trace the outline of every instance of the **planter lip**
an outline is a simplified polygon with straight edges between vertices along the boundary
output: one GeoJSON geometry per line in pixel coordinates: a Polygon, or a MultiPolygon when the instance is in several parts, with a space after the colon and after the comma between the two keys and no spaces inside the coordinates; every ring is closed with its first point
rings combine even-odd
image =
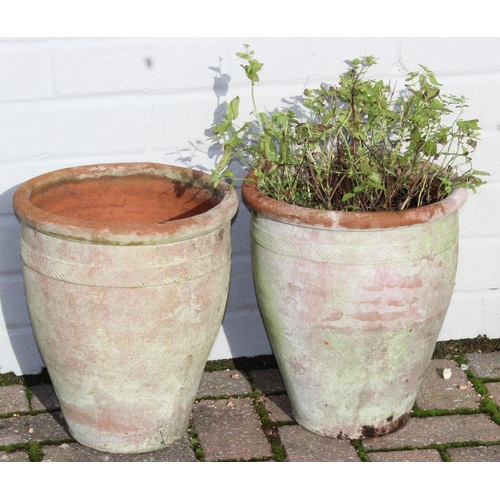
{"type": "Polygon", "coordinates": [[[455,188],[451,194],[441,201],[421,207],[401,211],[385,212],[345,212],[316,209],[297,206],[273,199],[260,192],[257,187],[257,183],[252,180],[253,176],[251,171],[244,181],[242,187],[242,197],[252,210],[268,218],[288,224],[328,230],[373,230],[390,229],[432,222],[449,215],[458,210],[466,202],[468,193],[466,188],[455,188]]]}
{"type": "Polygon", "coordinates": [[[223,181],[214,189],[210,175],[193,169],[151,162],[120,162],[77,166],[52,171],[33,178],[20,185],[14,194],[13,201],[14,212],[23,222],[39,232],[64,239],[107,245],[152,245],[176,242],[199,237],[224,227],[235,215],[239,204],[238,196],[234,188],[223,181]],[[84,179],[95,179],[105,176],[123,177],[138,174],[162,177],[167,177],[180,182],[192,182],[198,187],[212,192],[220,201],[217,205],[203,213],[180,219],[163,222],[129,223],[114,222],[106,223],[69,218],[48,212],[33,205],[30,200],[33,193],[62,182],[84,179]]]}

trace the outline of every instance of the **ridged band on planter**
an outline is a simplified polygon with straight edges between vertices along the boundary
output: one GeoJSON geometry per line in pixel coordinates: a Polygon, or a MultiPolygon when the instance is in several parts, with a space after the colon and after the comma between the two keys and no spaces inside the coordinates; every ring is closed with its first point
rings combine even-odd
{"type": "MultiPolygon", "coordinates": [[[[22,222],[21,251],[28,307],[36,340],[52,381],[70,432],[78,442],[96,449],[111,452],[145,452],[167,446],[185,434],[203,369],[220,327],[227,298],[231,259],[230,222],[237,209],[238,199],[234,190],[225,184],[214,190],[209,176],[189,169],[149,163],[86,166],[52,172],[30,180],[21,186],[14,196],[14,207],[22,222]],[[40,194],[50,193],[51,186],[60,186],[70,182],[73,195],[79,180],[90,179],[107,184],[116,176],[126,183],[135,176],[145,183],[153,178],[156,186],[174,179],[178,186],[189,186],[191,199],[200,189],[206,199],[213,198],[215,206],[192,217],[187,213],[174,220],[154,222],[99,222],[65,217],[46,212],[30,202],[40,194]]],[[[176,204],[183,205],[182,190],[176,190],[176,204]]],[[[143,188],[132,185],[129,189],[136,193],[143,188]]]]}
{"type": "Polygon", "coordinates": [[[306,429],[324,436],[353,439],[376,437],[395,431],[406,423],[432,355],[453,292],[458,256],[458,210],[466,200],[467,192],[462,189],[456,190],[443,202],[400,213],[338,213],[295,207],[273,200],[259,193],[254,182],[246,181],[243,186],[242,195],[252,210],[252,258],[254,279],[258,301],[274,353],[290,399],[295,420],[306,429]]]}

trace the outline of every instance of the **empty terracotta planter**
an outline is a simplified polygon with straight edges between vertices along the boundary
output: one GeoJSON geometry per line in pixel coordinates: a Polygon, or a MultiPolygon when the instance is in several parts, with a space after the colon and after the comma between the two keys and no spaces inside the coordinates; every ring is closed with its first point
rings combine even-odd
{"type": "Polygon", "coordinates": [[[230,224],[239,204],[235,190],[222,182],[215,190],[209,176],[194,170],[152,163],[126,163],[83,166],[56,171],[34,178],[21,185],[14,195],[14,208],[22,223],[21,250],[27,302],[35,337],[71,433],[77,441],[92,448],[112,452],[145,452],[167,446],[184,435],[187,430],[191,409],[207,359],[220,327],[227,298],[231,257],[230,224]]]}
{"type": "Polygon", "coordinates": [[[459,188],[441,202],[421,208],[389,213],[351,213],[322,211],[293,206],[266,197],[257,190],[255,182],[246,181],[243,186],[243,197],[252,210],[251,224],[253,273],[258,301],[274,353],[290,399],[295,420],[306,429],[324,436],[355,439],[381,436],[401,428],[406,423],[432,355],[453,292],[458,256],[458,210],[466,200],[467,191],[459,188]]]}

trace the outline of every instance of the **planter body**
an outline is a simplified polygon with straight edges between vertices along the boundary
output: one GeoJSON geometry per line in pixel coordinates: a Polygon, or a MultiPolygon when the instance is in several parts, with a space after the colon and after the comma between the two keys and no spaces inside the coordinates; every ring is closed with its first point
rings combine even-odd
{"type": "Polygon", "coordinates": [[[443,202],[405,213],[363,214],[327,212],[288,206],[259,194],[254,183],[247,182],[243,188],[243,197],[252,208],[252,252],[254,280],[259,304],[274,353],[290,399],[295,420],[306,429],[324,436],[354,439],[376,437],[395,431],[406,423],[432,355],[453,292],[458,250],[458,209],[466,200],[466,190],[456,190],[443,202]]]}
{"type": "Polygon", "coordinates": [[[27,302],[36,340],[52,381],[70,432],[77,441],[95,449],[112,452],[145,452],[165,447],[183,436],[187,429],[191,410],[206,361],[219,330],[227,298],[230,267],[230,222],[238,206],[237,194],[225,184],[214,190],[207,175],[187,169],[156,164],[112,164],[80,167],[52,172],[29,181],[20,187],[14,197],[15,211],[22,221],[21,249],[27,302]]]}

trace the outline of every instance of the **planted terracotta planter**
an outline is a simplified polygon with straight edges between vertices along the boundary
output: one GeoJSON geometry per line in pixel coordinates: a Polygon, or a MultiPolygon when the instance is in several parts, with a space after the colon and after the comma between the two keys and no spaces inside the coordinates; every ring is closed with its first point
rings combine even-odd
{"type": "Polygon", "coordinates": [[[253,272],[258,301],[274,353],[290,399],[295,420],[306,429],[324,436],[355,439],[381,436],[401,428],[407,421],[434,349],[453,291],[458,257],[458,210],[466,200],[467,190],[458,189],[442,202],[401,212],[375,213],[330,212],[291,206],[264,196],[257,190],[255,182],[246,181],[241,192],[252,211],[251,225],[253,272]]]}
{"type": "Polygon", "coordinates": [[[208,175],[193,170],[153,163],[132,163],[83,166],[56,171],[28,180],[14,194],[14,208],[22,223],[21,249],[27,301],[35,337],[71,433],[77,441],[92,448],[112,452],[145,452],[167,446],[184,435],[187,429],[191,410],[205,364],[220,327],[227,298],[231,257],[230,224],[239,204],[235,190],[222,183],[215,190],[208,175]]]}

